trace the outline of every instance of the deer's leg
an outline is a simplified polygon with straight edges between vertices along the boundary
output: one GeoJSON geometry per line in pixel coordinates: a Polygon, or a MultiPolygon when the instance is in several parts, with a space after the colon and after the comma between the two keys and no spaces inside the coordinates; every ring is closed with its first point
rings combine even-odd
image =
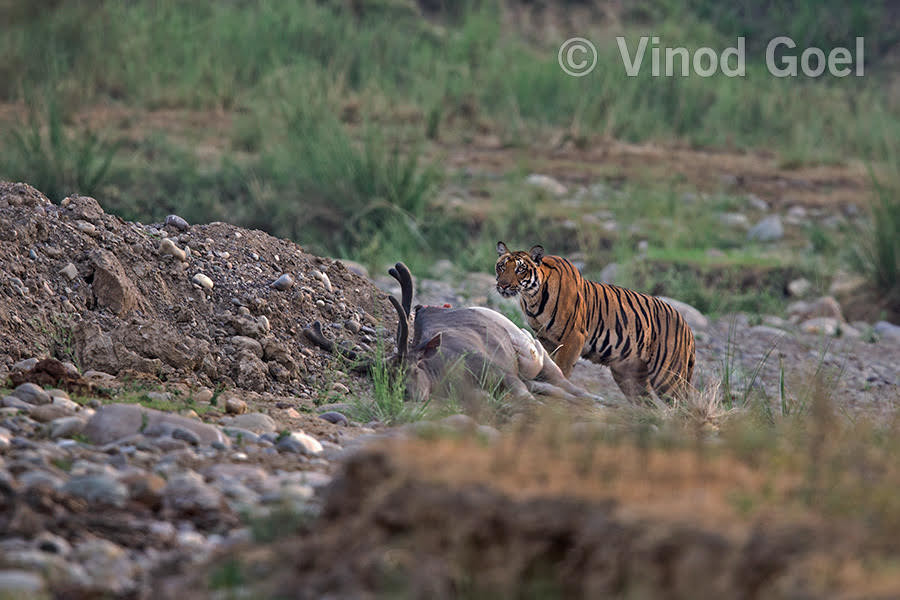
{"type": "Polygon", "coordinates": [[[525,384],[531,393],[535,395],[545,396],[565,400],[571,402],[577,401],[589,396],[589,393],[583,391],[574,393],[558,385],[549,382],[532,380],[527,380],[525,384]]]}
{"type": "Polygon", "coordinates": [[[509,374],[503,374],[502,384],[509,394],[511,398],[517,402],[533,403],[537,401],[527,386],[517,375],[509,374]]]}
{"type": "Polygon", "coordinates": [[[533,393],[545,393],[543,392],[537,392],[530,386],[545,382],[556,388],[557,392],[550,394],[566,397],[567,400],[587,398],[600,402],[604,400],[601,396],[590,393],[574,384],[565,377],[557,364],[551,360],[549,356],[544,356],[542,371],[537,376],[542,380],[539,382],[530,382],[529,385],[533,393]]]}

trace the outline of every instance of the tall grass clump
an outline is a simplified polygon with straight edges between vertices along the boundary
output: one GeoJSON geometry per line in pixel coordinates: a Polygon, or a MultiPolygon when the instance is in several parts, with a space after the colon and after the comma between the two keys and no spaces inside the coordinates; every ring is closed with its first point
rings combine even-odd
{"type": "Polygon", "coordinates": [[[874,197],[870,204],[870,223],[865,226],[859,237],[852,256],[856,264],[868,278],[873,286],[892,304],[900,303],[900,196],[895,188],[882,184],[873,177],[874,197]]]}
{"type": "Polygon", "coordinates": [[[388,425],[395,425],[419,421],[425,417],[430,407],[430,400],[406,402],[407,391],[406,382],[407,368],[403,365],[396,365],[387,355],[384,343],[379,343],[375,348],[373,365],[370,370],[373,386],[371,399],[358,397],[353,402],[352,415],[356,421],[365,422],[375,421],[388,425]]]}
{"type": "Polygon", "coordinates": [[[304,94],[287,100],[275,125],[283,135],[277,144],[271,144],[253,169],[258,177],[274,187],[274,193],[267,203],[280,234],[304,241],[312,230],[323,237],[318,241],[330,249],[357,248],[369,244],[386,229],[401,228],[414,235],[418,231],[431,195],[439,181],[440,171],[419,154],[416,140],[390,140],[381,129],[371,128],[355,134],[334,115],[328,105],[333,99],[325,94],[304,94]]]}
{"type": "Polygon", "coordinates": [[[105,141],[91,130],[67,131],[64,127],[62,114],[56,99],[50,99],[43,109],[32,110],[27,124],[12,128],[9,132],[5,151],[0,153],[0,175],[13,180],[28,182],[54,200],[58,201],[73,192],[93,196],[108,178],[112,162],[117,150],[117,145],[105,141]]]}

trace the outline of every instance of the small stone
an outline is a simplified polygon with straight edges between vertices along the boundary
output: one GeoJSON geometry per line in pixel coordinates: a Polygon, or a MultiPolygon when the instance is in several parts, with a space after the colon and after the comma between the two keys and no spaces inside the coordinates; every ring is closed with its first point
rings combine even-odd
{"type": "Polygon", "coordinates": [[[599,277],[600,282],[609,283],[614,283],[616,280],[619,268],[619,265],[614,262],[606,265],[600,272],[599,277]]]}
{"type": "Polygon", "coordinates": [[[18,480],[23,489],[29,489],[41,487],[50,488],[56,490],[62,488],[64,483],[62,479],[52,474],[40,469],[34,469],[20,474],[18,480]]]}
{"type": "Polygon", "coordinates": [[[749,240],[753,241],[768,242],[780,240],[784,237],[784,230],[781,219],[778,215],[771,215],[761,220],[748,231],[747,236],[749,240]]]}
{"type": "Polygon", "coordinates": [[[42,405],[51,403],[52,399],[47,392],[37,385],[29,382],[21,384],[12,392],[12,395],[27,403],[35,405],[42,405]]]}
{"type": "Polygon", "coordinates": [[[842,298],[854,295],[868,286],[868,282],[865,277],[858,275],[842,272],[838,272],[835,276],[829,288],[829,295],[842,298]]]}
{"type": "Polygon", "coordinates": [[[76,416],[58,418],[50,423],[50,436],[52,439],[69,438],[81,433],[85,425],[85,420],[76,416]]]}
{"type": "Polygon", "coordinates": [[[193,420],[201,421],[202,420],[199,415],[194,409],[190,408],[186,408],[179,411],[179,415],[189,418],[193,420]]]}
{"type": "Polygon", "coordinates": [[[44,597],[45,587],[43,578],[36,574],[25,570],[9,569],[4,569],[0,571],[0,589],[3,597],[14,598],[40,598],[44,597]]]}
{"type": "Polygon", "coordinates": [[[289,274],[286,273],[281,275],[278,279],[271,283],[271,287],[275,289],[280,291],[284,291],[290,289],[294,282],[293,277],[289,274]]]}
{"type": "Polygon", "coordinates": [[[176,439],[171,437],[161,437],[150,440],[151,445],[166,453],[186,450],[188,447],[188,443],[183,440],[176,439]]]}
{"type": "Polygon", "coordinates": [[[257,434],[269,433],[277,431],[277,423],[269,416],[262,413],[255,412],[240,415],[223,420],[227,426],[244,429],[257,434]]]}
{"type": "Polygon", "coordinates": [[[170,393],[163,391],[151,391],[146,393],[147,399],[153,402],[162,403],[166,403],[172,401],[172,396],[170,393]]]}
{"type": "Polygon", "coordinates": [[[349,388],[345,385],[339,382],[333,382],[331,386],[331,391],[343,395],[348,395],[350,392],[349,388]]]}
{"type": "Polygon", "coordinates": [[[259,436],[252,431],[240,427],[232,426],[223,426],[223,432],[231,438],[240,443],[255,443],[259,440],[259,436]]]}
{"type": "Polygon", "coordinates": [[[749,194],[746,198],[749,206],[757,211],[766,212],[769,210],[769,204],[764,200],[755,194],[749,194]]]}
{"type": "Polygon", "coordinates": [[[790,304],[787,308],[787,314],[796,322],[802,322],[819,317],[832,318],[840,321],[844,320],[840,304],[832,296],[823,296],[812,302],[806,302],[800,301],[790,304]]]}
{"type": "Polygon", "coordinates": [[[333,292],[333,287],[328,276],[324,273],[318,270],[313,270],[312,273],[315,278],[320,281],[329,293],[333,292]]]}
{"type": "Polygon", "coordinates": [[[78,275],[77,267],[73,263],[69,262],[66,266],[59,270],[59,274],[63,275],[70,281],[75,279],[78,275]]]}
{"type": "Polygon", "coordinates": [[[102,538],[90,538],[77,545],[73,553],[73,561],[79,563],[85,571],[93,589],[98,590],[100,597],[126,597],[136,586],[137,565],[128,556],[127,551],[110,541],[102,538]]]}
{"type": "Polygon", "coordinates": [[[31,410],[36,406],[27,402],[26,402],[15,396],[4,396],[0,402],[0,406],[7,408],[13,408],[19,410],[31,410]]]}
{"type": "Polygon", "coordinates": [[[211,402],[214,396],[214,392],[208,388],[201,387],[193,393],[192,397],[194,401],[203,404],[207,404],[211,402]]]}
{"type": "Polygon", "coordinates": [[[500,431],[490,425],[477,425],[476,431],[480,438],[490,444],[494,443],[500,439],[501,435],[500,431]]]}
{"type": "Polygon", "coordinates": [[[348,418],[343,414],[339,412],[335,411],[329,411],[319,415],[319,419],[320,418],[333,424],[344,426],[348,426],[349,422],[348,418]]]}
{"type": "Polygon", "coordinates": [[[120,481],[128,487],[130,498],[144,505],[154,509],[160,506],[162,495],[162,491],[166,484],[166,480],[159,475],[141,470],[135,470],[120,477],[120,481]]]}
{"type": "Polygon", "coordinates": [[[115,376],[105,372],[92,369],[87,370],[83,376],[87,379],[95,382],[106,383],[110,383],[115,381],[115,376]]]}
{"type": "Polygon", "coordinates": [[[36,366],[39,361],[37,358],[29,358],[18,361],[12,365],[11,372],[26,372],[32,370],[36,366]]]}
{"type": "Polygon", "coordinates": [[[812,287],[811,282],[805,278],[799,278],[788,283],[787,288],[789,295],[795,297],[802,297],[808,294],[812,287]]]}
{"type": "Polygon", "coordinates": [[[310,455],[317,455],[323,453],[323,448],[320,442],[311,436],[301,431],[294,431],[277,442],[276,447],[279,452],[283,452],[310,455]]]}
{"type": "Polygon", "coordinates": [[[194,472],[178,473],[170,478],[162,493],[162,502],[164,509],[179,516],[189,516],[200,513],[220,510],[224,505],[224,498],[221,492],[212,486],[206,483],[200,475],[194,472]]]}
{"type": "Polygon", "coordinates": [[[878,335],[881,340],[896,343],[900,343],[900,326],[891,323],[886,321],[878,321],[873,328],[874,332],[878,335]]]}
{"type": "MultiPolygon", "coordinates": [[[[64,390],[56,388],[51,388],[53,389],[47,390],[48,394],[54,399],[54,402],[57,398],[70,399],[69,393],[64,390]]],[[[68,369],[69,365],[63,364],[69,374],[77,378],[78,374],[77,369],[73,372],[68,369]]]]}
{"type": "Polygon", "coordinates": [[[526,184],[536,187],[556,196],[561,196],[567,193],[567,189],[566,186],[550,176],[539,174],[531,174],[526,179],[526,184]]]}
{"type": "Polygon", "coordinates": [[[320,414],[325,412],[332,411],[338,412],[347,413],[353,410],[353,405],[347,402],[333,402],[329,404],[324,404],[318,408],[320,414]]]}
{"type": "Polygon", "coordinates": [[[263,346],[256,340],[247,336],[234,336],[229,338],[229,342],[235,346],[238,352],[243,350],[248,351],[260,358],[263,358],[263,346]]]}
{"type": "Polygon", "coordinates": [[[194,446],[198,446],[201,441],[198,435],[192,431],[179,427],[175,427],[172,432],[171,435],[173,439],[182,440],[194,446]]]}
{"type": "Polygon", "coordinates": [[[95,235],[97,231],[95,226],[91,223],[81,220],[76,221],[76,226],[79,231],[86,234],[86,235],[93,236],[95,235]]]}
{"type": "Polygon", "coordinates": [[[119,507],[124,506],[129,496],[126,486],[109,476],[102,474],[90,474],[73,477],[63,485],[61,492],[82,498],[91,504],[108,505],[119,507]]]}
{"type": "Polygon", "coordinates": [[[283,416],[284,418],[295,419],[299,419],[303,417],[297,410],[292,407],[287,407],[289,408],[284,409],[283,416]]]}
{"type": "Polygon", "coordinates": [[[745,228],[749,226],[749,220],[747,216],[741,213],[728,212],[718,215],[718,220],[720,224],[731,227],[741,228],[745,228]]]}
{"type": "Polygon", "coordinates": [[[224,400],[224,405],[226,413],[231,414],[240,415],[248,412],[248,404],[239,397],[235,395],[230,395],[224,400]]]}
{"type": "Polygon", "coordinates": [[[455,414],[444,418],[439,421],[442,426],[453,431],[464,432],[476,430],[477,422],[469,416],[462,414],[455,414]]]}
{"type": "Polygon", "coordinates": [[[82,407],[77,403],[73,401],[66,397],[52,396],[52,405],[61,407],[73,413],[80,411],[82,407]]]}
{"type": "Polygon", "coordinates": [[[268,319],[264,314],[257,319],[258,326],[262,332],[267,333],[271,330],[271,326],[268,319]]]}
{"type": "Polygon", "coordinates": [[[170,238],[165,238],[160,243],[158,251],[160,255],[167,256],[171,256],[182,262],[187,261],[187,253],[183,250],[177,247],[177,246],[170,238]]]}
{"type": "Polygon", "coordinates": [[[841,323],[838,319],[826,317],[817,317],[802,322],[799,326],[801,331],[807,333],[830,336],[834,336],[838,334],[841,328],[841,323]]]}
{"type": "Polygon", "coordinates": [[[788,209],[785,218],[786,222],[795,225],[800,225],[806,222],[808,217],[806,209],[801,206],[793,206],[788,209]]]}
{"type": "Polygon", "coordinates": [[[361,324],[355,319],[349,319],[344,321],[343,325],[348,331],[355,334],[360,331],[361,324]]]}
{"type": "Polygon", "coordinates": [[[165,226],[171,226],[181,231],[185,231],[189,228],[189,224],[186,220],[179,216],[174,214],[171,214],[166,217],[165,222],[165,226]]]}
{"type": "Polygon", "coordinates": [[[198,273],[193,276],[192,281],[195,284],[206,290],[212,290],[214,283],[206,274],[198,273]]]}

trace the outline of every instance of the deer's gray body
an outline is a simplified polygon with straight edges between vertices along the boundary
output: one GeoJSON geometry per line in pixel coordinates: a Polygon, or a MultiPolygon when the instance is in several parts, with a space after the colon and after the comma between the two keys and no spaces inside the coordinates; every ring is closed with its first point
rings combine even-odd
{"type": "MultiPolygon", "coordinates": [[[[417,400],[426,400],[434,395],[455,397],[461,399],[484,397],[499,391],[516,401],[534,403],[536,395],[572,400],[584,399],[603,400],[568,381],[542,345],[526,330],[519,328],[505,316],[491,309],[479,307],[460,308],[418,307],[413,315],[411,309],[413,282],[408,269],[403,263],[398,263],[388,271],[401,284],[402,300],[389,296],[398,316],[396,337],[397,353],[387,361],[405,375],[407,397],[417,400]],[[413,317],[413,340],[409,343],[409,320],[413,317]]],[[[307,337],[316,344],[332,352],[339,352],[351,360],[360,358],[352,351],[343,349],[324,336],[319,321],[304,330],[307,337]]],[[[372,365],[370,360],[360,363],[366,370],[372,365]]]]}
{"type": "Polygon", "coordinates": [[[490,309],[478,307],[452,309],[433,307],[420,307],[415,314],[413,339],[410,354],[408,386],[416,397],[424,397],[442,387],[451,386],[458,393],[472,392],[471,387],[482,389],[500,384],[511,397],[520,400],[534,400],[534,394],[571,400],[596,397],[568,381],[540,343],[528,332],[519,328],[503,315],[490,309]],[[439,345],[434,346],[434,339],[439,339],[439,345]]]}

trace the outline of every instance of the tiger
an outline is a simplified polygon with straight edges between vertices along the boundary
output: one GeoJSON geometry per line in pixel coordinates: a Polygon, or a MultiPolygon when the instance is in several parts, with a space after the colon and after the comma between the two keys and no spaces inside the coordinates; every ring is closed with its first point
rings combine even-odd
{"type": "Polygon", "coordinates": [[[537,244],[528,251],[511,251],[502,241],[497,243],[496,288],[500,295],[508,298],[518,296],[520,308],[539,339],[567,378],[580,357],[608,366],[616,383],[626,397],[634,402],[651,396],[651,389],[662,399],[680,399],[689,390],[695,362],[695,342],[691,329],[679,312],[663,300],[621,287],[587,280],[570,261],[558,256],[546,255],[543,247],[537,244]]]}

